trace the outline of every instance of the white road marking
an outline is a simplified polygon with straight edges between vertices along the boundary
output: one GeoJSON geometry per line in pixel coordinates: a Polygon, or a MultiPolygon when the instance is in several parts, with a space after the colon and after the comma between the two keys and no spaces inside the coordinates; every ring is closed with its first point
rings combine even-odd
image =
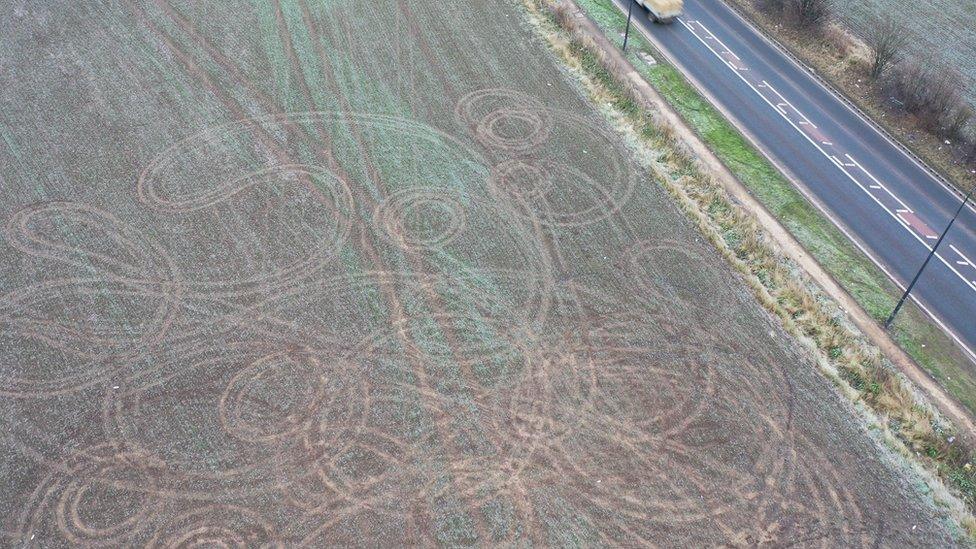
{"type": "Polygon", "coordinates": [[[853,164],[849,164],[845,163],[835,156],[833,155],[829,155],[830,159],[832,159],[837,166],[842,167],[846,166],[847,167],[856,167],[856,165],[852,163],[853,164]]]}
{"type": "MultiPolygon", "coordinates": [[[[733,51],[728,46],[709,30],[699,21],[692,21],[698,23],[702,28],[706,32],[715,40],[727,51],[733,51]]],[[[714,54],[714,50],[713,51],[714,54]]]]}
{"type": "MultiPolygon", "coordinates": [[[[849,112],[861,121],[902,155],[921,170],[932,180],[939,184],[952,198],[961,202],[963,197],[959,190],[951,186],[918,158],[908,152],[907,148],[879,128],[878,124],[864,115],[861,111],[854,107],[830,86],[826,85],[816,77],[814,77],[814,84],[830,94],[849,112]]],[[[740,14],[735,10],[730,10],[732,14],[742,25],[755,31],[759,38],[775,51],[781,52],[782,48],[771,40],[765,35],[755,30],[753,26],[740,14]]],[[[785,60],[801,71],[807,71],[816,74],[815,70],[811,67],[804,65],[791,56],[784,56],[785,60]]],[[[970,202],[967,207],[976,214],[976,202],[970,202]]],[[[976,353],[964,345],[963,346],[973,357],[976,362],[976,353]]],[[[939,321],[933,316],[933,320],[939,321]]]]}
{"type": "Polygon", "coordinates": [[[971,260],[957,248],[953,244],[949,244],[949,247],[963,260],[956,264],[968,265],[972,266],[976,269],[976,264],[971,260]]]}
{"type": "MultiPolygon", "coordinates": [[[[891,217],[908,230],[910,234],[928,250],[933,250],[925,239],[913,231],[910,226],[876,197],[834,157],[826,152],[818,143],[805,134],[795,122],[781,112],[783,118],[822,154],[835,162],[840,170],[891,217]]],[[[934,253],[935,257],[960,279],[967,287],[976,292],[976,283],[964,276],[949,262],[940,253],[934,253]]],[[[682,24],[707,48],[724,63],[732,68],[726,60],[704,39],[687,23],[679,19],[682,24]]],[[[775,104],[764,95],[750,82],[737,71],[733,71],[737,76],[768,104],[779,111],[775,104]]],[[[721,44],[727,50],[729,49],[699,21],[691,21],[696,23],[716,41],[721,44]]],[[[763,84],[786,101],[782,95],[770,85],[768,81],[762,80],[763,84]]]]}
{"type": "Polygon", "coordinates": [[[763,83],[772,91],[777,94],[781,100],[787,104],[807,123],[816,128],[812,123],[800,110],[795,107],[776,89],[767,81],[763,80],[763,83]]]}
{"type": "MultiPolygon", "coordinates": [[[[802,186],[797,186],[798,191],[803,195],[859,250],[903,292],[907,287],[889,270],[889,266],[876,257],[873,251],[867,248],[852,234],[848,231],[844,224],[813,195],[802,186]]],[[[976,352],[968,346],[966,342],[917,296],[913,294],[909,298],[958,345],[972,361],[976,364],[976,352]]],[[[639,25],[639,30],[649,40],[657,46],[675,67],[681,67],[680,61],[671,54],[648,29],[639,25]]],[[[704,96],[714,103],[718,103],[717,99],[709,93],[702,84],[689,75],[689,80],[704,96]]],[[[899,148],[901,153],[931,176],[930,172],[916,160],[899,148]]],[[[774,158],[770,157],[764,152],[770,162],[786,172],[784,167],[780,166],[774,158]]],[[[952,192],[946,184],[937,178],[931,177],[936,181],[946,190],[952,192]]],[[[856,112],[852,110],[854,114],[867,124],[872,123],[856,112]]],[[[896,144],[883,134],[878,132],[884,139],[897,148],[896,144]]],[[[758,93],[758,88],[765,88],[764,84],[757,84],[753,89],[758,93]]],[[[680,24],[692,30],[684,21],[679,19],[680,24]]],[[[692,31],[692,35],[702,42],[702,38],[692,31]]],[[[976,205],[969,205],[971,209],[976,213],[976,205]]],[[[791,62],[799,66],[796,62],[790,59],[791,62]]],[[[618,7],[626,8],[618,3],[618,7]]],[[[877,130],[873,125],[872,129],[877,130]]]]}
{"type": "Polygon", "coordinates": [[[858,163],[850,154],[846,154],[847,158],[857,167],[861,169],[866,175],[873,180],[876,185],[881,187],[884,190],[904,208],[908,209],[908,211],[914,213],[914,211],[898,197],[885,186],[872,174],[865,168],[858,163]]]}

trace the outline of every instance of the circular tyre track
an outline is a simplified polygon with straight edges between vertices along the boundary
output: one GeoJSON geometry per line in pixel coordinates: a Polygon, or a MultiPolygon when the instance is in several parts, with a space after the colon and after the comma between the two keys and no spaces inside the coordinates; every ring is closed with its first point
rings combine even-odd
{"type": "Polygon", "coordinates": [[[173,348],[173,361],[159,365],[107,392],[103,407],[105,431],[119,448],[151,456],[166,467],[171,483],[163,488],[180,497],[202,500],[265,493],[281,488],[329,449],[303,447],[302,440],[320,415],[334,415],[354,424],[364,404],[362,381],[355,368],[339,357],[299,345],[270,340],[173,348]]]}
{"type": "MultiPolygon", "coordinates": [[[[221,424],[228,433],[245,442],[268,443],[293,435],[305,427],[313,414],[323,403],[328,392],[333,399],[336,393],[330,391],[327,367],[307,348],[295,348],[276,351],[260,357],[244,367],[231,379],[218,401],[218,411],[221,424]]],[[[339,372],[331,372],[332,376],[342,375],[341,368],[339,372]]]]}
{"type": "Polygon", "coordinates": [[[374,215],[374,223],[384,231],[386,236],[400,246],[411,251],[440,248],[450,243],[466,228],[466,215],[462,199],[452,189],[444,188],[416,187],[402,190],[388,197],[385,202],[377,206],[374,215]]]}
{"type": "Polygon", "coordinates": [[[635,188],[637,179],[636,173],[620,149],[616,136],[601,124],[568,112],[547,108],[531,98],[513,90],[495,88],[474,91],[461,98],[455,109],[456,119],[474,138],[496,162],[490,180],[492,190],[502,201],[515,200],[523,214],[540,220],[544,225],[552,227],[579,227],[603,221],[613,216],[627,203],[635,188]],[[568,162],[553,160],[569,158],[568,162]]]}
{"type": "Polygon", "coordinates": [[[682,242],[663,239],[651,241],[639,241],[628,248],[622,259],[632,284],[635,298],[645,304],[649,310],[677,318],[682,317],[713,330],[731,321],[731,311],[714,306],[713,301],[705,298],[710,295],[730,293],[732,281],[728,274],[718,274],[715,269],[705,268],[707,259],[682,242]]]}
{"type": "Polygon", "coordinates": [[[96,271],[109,280],[123,282],[132,286],[178,294],[179,275],[168,253],[156,242],[110,213],[85,204],[74,202],[43,202],[19,210],[10,217],[4,229],[4,235],[8,243],[16,249],[30,256],[80,268],[89,273],[96,271]]]}
{"type": "Polygon", "coordinates": [[[271,524],[257,513],[243,507],[224,505],[213,505],[192,510],[171,519],[164,524],[149,543],[148,547],[171,549],[215,546],[242,549],[249,547],[282,547],[271,524]]]}
{"type": "MultiPolygon", "coordinates": [[[[602,416],[601,422],[617,424],[618,428],[630,430],[652,437],[666,438],[685,430],[697,419],[716,396],[715,375],[706,353],[696,345],[686,345],[674,342],[656,343],[649,339],[642,328],[651,318],[610,319],[590,327],[584,339],[588,347],[580,351],[586,354],[585,370],[580,373],[591,381],[592,389],[587,405],[591,413],[602,416]]],[[[658,324],[668,321],[663,318],[657,318],[658,324]]]]}
{"type": "Polygon", "coordinates": [[[119,451],[110,445],[101,445],[75,452],[55,467],[54,471],[41,482],[31,496],[22,516],[18,530],[22,539],[29,540],[53,535],[69,544],[102,547],[125,545],[137,542],[156,518],[156,513],[164,507],[158,492],[158,464],[146,455],[119,451]]]}
{"type": "Polygon", "coordinates": [[[169,255],[155,242],[109,213],[87,205],[73,202],[44,202],[20,209],[11,216],[3,230],[8,243],[19,251],[48,265],[52,262],[79,274],[56,277],[10,290],[0,298],[0,340],[11,355],[29,351],[38,355],[24,364],[35,363],[42,356],[51,357],[43,375],[38,375],[35,367],[28,371],[6,370],[0,377],[0,394],[16,397],[46,397],[73,392],[112,377],[124,361],[107,357],[132,354],[153,346],[165,338],[180,313],[181,278],[169,255]]]}
{"type": "Polygon", "coordinates": [[[23,363],[29,365],[45,356],[49,365],[41,374],[37,368],[7,369],[0,376],[0,394],[13,397],[48,397],[72,392],[115,377],[125,364],[126,358],[158,343],[164,338],[179,312],[170,295],[155,293],[123,284],[95,278],[57,279],[14,290],[0,298],[0,340],[13,355],[20,351],[31,351],[35,360],[23,363]]]}
{"type": "MultiPolygon", "coordinates": [[[[461,283],[435,276],[415,277],[388,275],[398,286],[402,296],[421,295],[432,290],[448,305],[444,310],[417,317],[390,320],[386,326],[379,326],[349,354],[349,360],[361,362],[370,375],[367,414],[359,430],[344,434],[342,451],[317,461],[316,473],[289,487],[290,500],[316,514],[333,513],[338,517],[365,511],[395,519],[425,501],[459,497],[474,505],[483,501],[485,492],[508,496],[516,491],[518,468],[532,461],[532,454],[543,447],[557,416],[548,412],[549,400],[557,399],[555,382],[546,377],[566,372],[555,368],[554,359],[540,359],[531,333],[513,326],[514,313],[489,294],[473,293],[461,283]],[[429,470],[429,461],[440,455],[453,465],[446,471],[429,470]],[[446,342],[445,327],[459,338],[446,342]],[[475,463],[482,463],[488,468],[475,472],[475,463]]],[[[334,441],[326,421],[321,428],[307,431],[309,448],[334,441]]],[[[317,532],[333,527],[327,520],[317,532]]],[[[349,295],[367,294],[361,288],[349,295]]],[[[365,276],[358,283],[372,284],[365,276]]]]}
{"type": "Polygon", "coordinates": [[[608,129],[588,119],[547,107],[510,89],[483,89],[462,97],[454,114],[481,152],[431,127],[394,117],[314,112],[258,117],[206,129],[165,150],[140,174],[138,198],[173,231],[154,240],[102,210],[69,202],[38,204],[15,212],[3,230],[7,242],[31,259],[68,270],[0,296],[0,347],[14,349],[16,364],[44,361],[45,369],[3,368],[0,396],[55,398],[10,401],[54,408],[101,391],[101,423],[28,434],[20,424],[4,440],[47,470],[15,521],[17,539],[89,546],[261,546],[393,538],[426,545],[445,541],[552,544],[557,528],[592,544],[694,544],[706,530],[735,544],[870,545],[877,531],[838,456],[802,427],[789,357],[764,338],[766,325],[748,325],[714,303],[737,304],[732,278],[679,240],[639,240],[587,273],[592,258],[566,247],[563,238],[592,230],[593,242],[616,242],[635,231],[614,219],[628,203],[638,177],[608,129]],[[313,125],[337,136],[324,154],[296,131],[313,125]],[[68,444],[89,445],[95,445],[56,459],[68,444]]]}
{"type": "MultiPolygon", "coordinates": [[[[345,245],[354,222],[354,204],[348,184],[327,168],[302,164],[268,165],[266,159],[248,166],[224,166],[226,173],[217,172],[190,151],[168,150],[144,171],[139,181],[140,199],[166,217],[166,222],[175,226],[211,227],[218,232],[204,239],[195,238],[191,251],[172,243],[190,293],[206,296],[232,295],[295,284],[313,274],[336,256],[345,245]],[[206,182],[221,177],[229,180],[211,189],[168,189],[165,184],[174,181],[206,182]],[[184,173],[193,163],[205,165],[194,169],[203,173],[184,173]],[[251,250],[262,250],[265,254],[259,257],[251,250]]],[[[205,133],[196,139],[233,142],[238,133],[248,133],[248,123],[212,135],[205,133]]]]}
{"type": "Polygon", "coordinates": [[[509,195],[524,203],[531,203],[534,199],[543,200],[550,191],[553,183],[550,174],[555,170],[551,160],[537,161],[525,158],[518,158],[503,161],[492,168],[490,183],[504,195],[509,195]]]}
{"type": "Polygon", "coordinates": [[[550,138],[553,124],[551,113],[534,99],[513,90],[501,88],[489,88],[475,91],[464,96],[456,105],[455,112],[457,120],[486,148],[507,153],[527,153],[537,148],[550,138]]]}

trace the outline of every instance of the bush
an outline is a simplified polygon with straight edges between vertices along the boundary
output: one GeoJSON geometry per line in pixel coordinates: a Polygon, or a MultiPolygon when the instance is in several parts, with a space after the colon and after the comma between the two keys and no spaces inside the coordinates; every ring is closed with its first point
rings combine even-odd
{"type": "Polygon", "coordinates": [[[911,60],[896,67],[888,79],[886,88],[893,98],[900,102],[904,110],[916,117],[922,128],[940,137],[960,138],[973,113],[963,98],[959,75],[952,69],[936,63],[911,60]]]}
{"type": "Polygon", "coordinates": [[[786,0],[785,15],[793,21],[795,25],[801,28],[820,28],[828,19],[830,15],[830,5],[829,0],[786,0]]]}
{"type": "Polygon", "coordinates": [[[798,28],[820,30],[830,17],[830,0],[758,0],[758,5],[762,10],[772,13],[787,22],[798,28]]]}
{"type": "Polygon", "coordinates": [[[963,142],[962,150],[963,152],[963,157],[965,161],[976,166],[976,128],[970,126],[963,130],[961,138],[963,142]]]}

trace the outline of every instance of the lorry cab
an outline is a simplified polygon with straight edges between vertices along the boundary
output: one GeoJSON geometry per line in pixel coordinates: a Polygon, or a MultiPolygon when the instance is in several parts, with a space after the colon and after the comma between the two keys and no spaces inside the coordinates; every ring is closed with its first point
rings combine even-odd
{"type": "Polygon", "coordinates": [[[682,13],[683,7],[683,0],[634,0],[640,5],[649,11],[649,16],[653,21],[664,24],[669,24],[678,16],[682,13]]]}

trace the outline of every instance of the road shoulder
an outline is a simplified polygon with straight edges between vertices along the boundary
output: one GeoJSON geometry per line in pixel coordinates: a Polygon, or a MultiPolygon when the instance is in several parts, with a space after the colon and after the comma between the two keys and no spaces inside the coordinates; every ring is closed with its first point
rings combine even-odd
{"type": "MultiPolygon", "coordinates": [[[[973,423],[965,410],[918,366],[877,324],[874,317],[860,305],[774,215],[739,179],[677,111],[619,51],[598,26],[574,9],[574,24],[598,47],[602,63],[610,67],[622,85],[627,88],[656,123],[670,129],[676,143],[690,156],[697,159],[696,163],[704,174],[719,185],[734,206],[761,226],[762,237],[784,264],[794,265],[837,305],[828,307],[843,311],[844,321],[849,321],[863,344],[884,353],[912,384],[884,379],[882,392],[897,393],[907,391],[909,402],[903,408],[924,409],[930,401],[941,413],[929,418],[934,429],[926,444],[932,444],[948,431],[944,418],[950,419],[959,431],[971,436],[974,432],[973,423]]],[[[780,305],[782,294],[770,290],[741,259],[736,248],[717,242],[720,250],[744,274],[762,303],[782,319],[788,330],[815,350],[822,369],[857,403],[862,402],[878,412],[875,382],[868,379],[853,379],[836,366],[835,347],[825,348],[821,339],[804,332],[803,319],[797,322],[780,305]]],[[[902,453],[912,461],[918,456],[928,470],[945,478],[942,456],[920,457],[918,441],[903,431],[891,433],[905,444],[902,453]]],[[[885,430],[891,418],[883,413],[884,418],[874,417],[885,430]]],[[[972,522],[972,516],[965,510],[961,523],[972,522]]],[[[695,200],[686,194],[681,201],[695,200]]],[[[951,446],[956,436],[947,436],[951,446]]]]}

